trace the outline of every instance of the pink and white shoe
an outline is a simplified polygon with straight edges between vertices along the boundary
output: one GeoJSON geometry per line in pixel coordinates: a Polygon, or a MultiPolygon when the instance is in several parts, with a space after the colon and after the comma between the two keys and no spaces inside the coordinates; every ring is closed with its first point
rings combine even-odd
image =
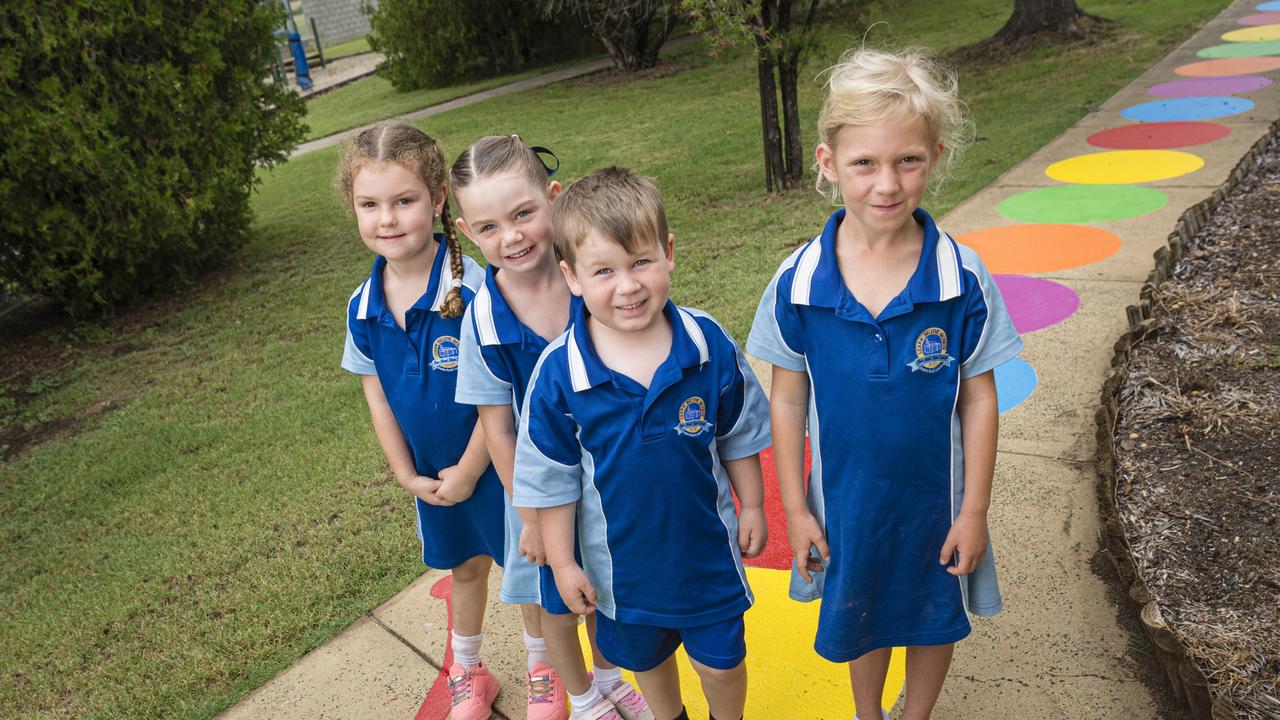
{"type": "Polygon", "coordinates": [[[468,670],[456,662],[449,667],[448,682],[452,705],[449,720],[488,720],[492,715],[492,705],[501,688],[498,679],[482,664],[468,670]]]}
{"type": "Polygon", "coordinates": [[[576,712],[572,715],[573,720],[624,720],[624,718],[612,702],[606,698],[602,699],[586,710],[581,712],[576,712]]]}
{"type": "Polygon", "coordinates": [[[622,720],[655,720],[646,700],[634,687],[624,680],[612,690],[606,697],[615,707],[622,720]]]}
{"type": "Polygon", "coordinates": [[[526,675],[527,689],[527,720],[568,720],[569,716],[566,691],[558,675],[550,665],[544,662],[537,662],[526,675]]]}

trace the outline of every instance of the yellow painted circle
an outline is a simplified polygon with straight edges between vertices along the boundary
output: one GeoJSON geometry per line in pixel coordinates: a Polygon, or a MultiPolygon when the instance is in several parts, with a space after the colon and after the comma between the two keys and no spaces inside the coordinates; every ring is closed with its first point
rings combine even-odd
{"type": "Polygon", "coordinates": [[[1203,159],[1188,152],[1165,150],[1122,150],[1075,156],[1050,165],[1046,170],[1046,176],[1061,182],[1083,184],[1127,184],[1153,182],[1183,175],[1200,169],[1205,164],[1203,159]]]}
{"type": "Polygon", "coordinates": [[[1280,40],[1280,24],[1270,24],[1236,30],[1223,34],[1221,39],[1231,42],[1252,42],[1280,40]]]}

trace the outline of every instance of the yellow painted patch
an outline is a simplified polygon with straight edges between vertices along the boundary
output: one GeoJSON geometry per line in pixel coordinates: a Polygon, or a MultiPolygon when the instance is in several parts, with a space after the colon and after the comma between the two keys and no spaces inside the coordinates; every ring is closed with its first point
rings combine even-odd
{"type": "Polygon", "coordinates": [[[1187,152],[1167,150],[1121,150],[1075,156],[1052,164],[1046,170],[1046,175],[1061,182],[1083,184],[1128,184],[1153,182],[1180,176],[1200,169],[1204,164],[1204,159],[1187,152]]]}
{"type": "MultiPolygon", "coordinates": [[[[748,694],[745,716],[755,718],[783,718],[802,717],[817,720],[847,720],[854,714],[847,665],[830,663],[816,654],[813,648],[819,608],[819,603],[799,603],[788,598],[789,571],[747,567],[748,578],[756,598],[756,604],[746,615],[748,694]]],[[[707,717],[707,707],[696,675],[682,647],[677,652],[683,698],[690,717],[707,717]]],[[[905,681],[905,656],[902,648],[894,648],[882,702],[886,710],[896,703],[905,681]]],[[[580,626],[581,641],[590,664],[589,647],[584,626],[580,626]]],[[[626,679],[634,683],[633,674],[625,672],[626,679]]]]}
{"type": "Polygon", "coordinates": [[[1231,42],[1250,42],[1280,40],[1280,24],[1269,24],[1236,30],[1223,34],[1221,39],[1231,42]]]}

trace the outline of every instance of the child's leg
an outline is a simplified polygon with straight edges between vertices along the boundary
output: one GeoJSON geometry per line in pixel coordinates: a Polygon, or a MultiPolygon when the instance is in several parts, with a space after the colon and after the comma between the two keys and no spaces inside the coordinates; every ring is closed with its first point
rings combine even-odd
{"type": "Polygon", "coordinates": [[[486,556],[474,556],[453,569],[453,587],[452,592],[454,620],[454,651],[457,661],[465,667],[478,664],[480,638],[487,601],[488,581],[492,560],[486,556]]]}
{"type": "Polygon", "coordinates": [[[745,661],[728,670],[709,667],[690,657],[691,665],[699,676],[704,694],[707,700],[711,716],[717,720],[738,720],[743,717],[747,685],[747,673],[745,661]]]}
{"type": "Polygon", "coordinates": [[[891,655],[892,648],[882,648],[867,653],[849,663],[849,668],[855,708],[855,714],[858,720],[882,720],[881,700],[891,655]]]}
{"type": "Polygon", "coordinates": [[[536,663],[547,661],[547,651],[542,621],[542,611],[540,606],[535,604],[521,604],[520,608],[524,630],[528,669],[531,671],[536,663]]]}
{"type": "Polygon", "coordinates": [[[570,694],[581,696],[589,689],[590,684],[582,654],[577,627],[578,616],[571,614],[565,615],[543,612],[541,621],[549,662],[559,675],[566,689],[570,694]]]}
{"type": "Polygon", "coordinates": [[[930,716],[946,677],[953,656],[954,644],[937,646],[920,646],[906,648],[906,674],[909,681],[906,685],[906,692],[902,720],[927,720],[930,716]]]}
{"type": "Polygon", "coordinates": [[[648,671],[635,673],[636,680],[656,720],[673,720],[681,716],[683,710],[677,662],[674,653],[658,666],[648,671]]]}

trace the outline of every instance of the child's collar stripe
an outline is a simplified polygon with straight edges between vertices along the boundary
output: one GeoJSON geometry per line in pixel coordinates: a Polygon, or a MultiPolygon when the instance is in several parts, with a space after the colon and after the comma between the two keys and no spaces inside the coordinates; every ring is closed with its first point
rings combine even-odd
{"type": "Polygon", "coordinates": [[[493,300],[489,286],[485,283],[473,298],[472,311],[481,346],[487,346],[499,345],[500,341],[493,312],[493,300]]]}
{"type": "Polygon", "coordinates": [[[797,262],[792,285],[791,299],[794,304],[809,305],[812,292],[813,278],[818,268],[822,253],[822,244],[819,238],[815,238],[802,253],[797,262]]]}
{"type": "Polygon", "coordinates": [[[706,338],[697,322],[692,315],[692,314],[682,308],[677,308],[680,317],[687,333],[698,349],[699,353],[699,360],[700,364],[705,364],[709,359],[709,351],[706,338]]]}
{"type": "Polygon", "coordinates": [[[958,297],[962,294],[962,288],[961,265],[954,242],[947,233],[940,231],[935,250],[935,254],[938,266],[939,296],[938,300],[942,302],[958,297]]]}
{"type": "Polygon", "coordinates": [[[364,320],[368,319],[368,309],[370,293],[370,287],[372,282],[372,278],[368,278],[358,291],[361,295],[361,299],[357,314],[357,319],[364,320]]]}
{"type": "Polygon", "coordinates": [[[568,353],[568,362],[572,385],[575,392],[579,392],[590,389],[592,387],[576,336],[577,325],[570,328],[568,340],[566,344],[568,353]]]}

